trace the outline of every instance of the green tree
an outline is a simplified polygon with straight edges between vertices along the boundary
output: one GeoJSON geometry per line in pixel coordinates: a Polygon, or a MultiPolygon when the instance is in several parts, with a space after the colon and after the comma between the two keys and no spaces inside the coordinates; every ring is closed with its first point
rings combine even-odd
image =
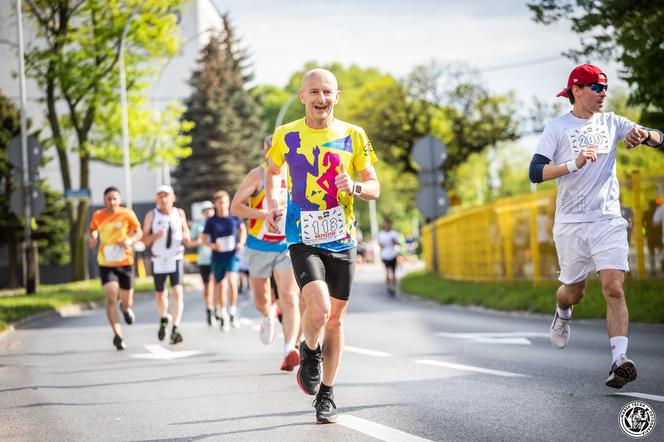
{"type": "Polygon", "coordinates": [[[662,32],[662,23],[664,19],[664,0],[540,0],[527,5],[534,12],[534,21],[547,25],[564,19],[570,21],[572,31],[580,35],[580,49],[570,50],[565,54],[578,61],[595,58],[617,59],[624,68],[620,75],[632,86],[631,103],[640,104],[647,110],[651,106],[658,112],[648,117],[661,124],[664,120],[664,79],[658,67],[664,64],[664,32],[662,32]]]}
{"type": "Polygon", "coordinates": [[[190,82],[193,89],[191,96],[186,100],[185,119],[195,122],[195,127],[188,132],[191,137],[192,155],[181,161],[174,174],[178,195],[185,208],[189,208],[192,202],[210,199],[213,192],[223,189],[232,194],[250,169],[258,164],[266,132],[256,100],[246,89],[247,75],[247,56],[236,40],[227,16],[223,16],[224,30],[221,36],[213,36],[201,52],[200,69],[195,71],[190,82]]]}
{"type": "MultiPolygon", "coordinates": [[[[177,54],[177,9],[185,0],[131,0],[82,0],[77,2],[41,0],[31,0],[24,3],[26,15],[40,40],[40,44],[26,51],[27,74],[36,81],[43,93],[47,123],[50,133],[47,145],[55,149],[64,189],[89,188],[91,160],[116,162],[118,149],[110,147],[119,141],[118,87],[119,79],[117,67],[121,37],[124,29],[128,23],[125,56],[131,114],[131,160],[133,165],[146,160],[145,148],[152,145],[162,128],[149,122],[145,110],[141,108],[141,95],[146,85],[140,80],[150,73],[149,63],[151,59],[177,54]],[[73,161],[79,173],[79,182],[75,183],[72,176],[73,161]],[[137,5],[141,5],[132,20],[131,13],[137,5]]],[[[88,278],[86,233],[89,203],[86,199],[75,202],[67,200],[66,207],[72,262],[73,280],[88,278]]],[[[176,150],[175,155],[187,155],[186,138],[178,138],[175,145],[164,147],[176,150]]]]}
{"type": "Polygon", "coordinates": [[[11,140],[20,134],[20,127],[19,112],[13,102],[0,92],[0,244],[7,244],[9,261],[10,283],[11,287],[17,287],[19,283],[18,278],[18,244],[21,239],[23,232],[22,224],[18,216],[10,210],[10,200],[13,190],[17,189],[17,184],[12,179],[13,175],[8,156],[8,150],[11,140]]]}

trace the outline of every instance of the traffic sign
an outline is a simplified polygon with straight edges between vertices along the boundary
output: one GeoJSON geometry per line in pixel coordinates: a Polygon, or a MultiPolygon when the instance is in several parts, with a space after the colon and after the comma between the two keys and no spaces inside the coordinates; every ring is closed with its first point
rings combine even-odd
{"type": "Polygon", "coordinates": [[[87,188],[85,189],[69,189],[64,192],[65,199],[71,200],[86,199],[90,199],[91,195],[91,190],[87,188]]]}
{"type": "Polygon", "coordinates": [[[431,135],[426,135],[415,142],[412,149],[412,156],[415,162],[424,170],[434,170],[440,167],[445,161],[447,157],[446,148],[445,144],[439,139],[431,135]]]}
{"type": "MultiPolygon", "coordinates": [[[[44,193],[37,189],[32,187],[31,204],[31,216],[39,216],[45,207],[46,201],[44,193]]],[[[20,217],[23,216],[23,201],[21,189],[16,189],[11,193],[10,200],[10,207],[13,212],[20,217]]]]}
{"type": "Polygon", "coordinates": [[[420,189],[416,199],[416,205],[425,218],[430,219],[434,219],[444,214],[447,210],[449,206],[449,199],[447,191],[439,187],[428,186],[420,189]]]}

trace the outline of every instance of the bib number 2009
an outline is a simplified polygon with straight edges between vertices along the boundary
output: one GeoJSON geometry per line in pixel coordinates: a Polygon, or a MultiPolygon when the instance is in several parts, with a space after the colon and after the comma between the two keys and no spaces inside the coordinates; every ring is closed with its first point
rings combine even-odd
{"type": "Polygon", "coordinates": [[[338,206],[332,209],[321,211],[301,211],[301,223],[302,239],[305,244],[310,245],[331,242],[341,239],[347,236],[345,217],[344,213],[343,206],[338,206]]]}

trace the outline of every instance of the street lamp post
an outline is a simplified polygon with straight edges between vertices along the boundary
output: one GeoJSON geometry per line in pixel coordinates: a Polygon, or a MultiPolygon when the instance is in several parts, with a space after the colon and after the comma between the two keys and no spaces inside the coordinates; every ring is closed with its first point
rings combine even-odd
{"type": "Polygon", "coordinates": [[[32,238],[31,219],[32,215],[31,210],[31,187],[29,175],[28,158],[27,133],[27,105],[25,71],[24,62],[24,52],[22,18],[22,0],[16,0],[17,16],[17,26],[19,73],[20,105],[20,129],[22,172],[22,188],[25,242],[24,259],[24,266],[23,270],[26,290],[26,293],[31,294],[36,292],[38,282],[36,267],[35,250],[32,238]]]}
{"type": "Polygon", "coordinates": [[[128,114],[125,65],[125,59],[124,55],[126,38],[130,24],[136,14],[146,0],[142,0],[133,10],[129,16],[123,30],[120,42],[118,66],[119,66],[121,105],[122,131],[123,163],[125,175],[125,194],[126,206],[131,209],[132,205],[131,170],[129,143],[128,114]]]}

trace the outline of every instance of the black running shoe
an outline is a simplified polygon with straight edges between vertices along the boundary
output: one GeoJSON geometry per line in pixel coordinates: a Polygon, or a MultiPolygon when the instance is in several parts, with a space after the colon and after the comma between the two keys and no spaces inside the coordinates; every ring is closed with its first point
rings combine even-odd
{"type": "Polygon", "coordinates": [[[118,335],[115,335],[113,342],[114,345],[118,351],[121,351],[126,349],[126,345],[124,342],[123,338],[118,335]]]}
{"type": "Polygon", "coordinates": [[[173,345],[180,343],[183,341],[183,338],[180,332],[176,330],[171,334],[170,344],[173,345]]]}
{"type": "Polygon", "coordinates": [[[212,318],[213,316],[212,311],[211,309],[207,309],[206,312],[207,318],[207,322],[209,326],[212,326],[212,318]]]}
{"type": "Polygon", "coordinates": [[[319,393],[316,397],[312,405],[316,408],[316,424],[324,424],[335,423],[337,420],[336,404],[334,402],[332,393],[319,393]]]}
{"type": "Polygon", "coordinates": [[[320,346],[319,344],[315,350],[310,350],[304,341],[300,347],[300,365],[297,372],[297,383],[304,393],[310,395],[315,395],[318,391],[321,380],[321,370],[322,354],[320,346]]]}
{"type": "Polygon", "coordinates": [[[126,324],[130,325],[134,323],[135,319],[135,315],[132,309],[130,308],[126,308],[128,309],[122,311],[126,324]]]}
{"type": "Polygon", "coordinates": [[[160,322],[160,324],[158,332],[158,338],[161,342],[165,339],[167,326],[168,326],[168,319],[166,318],[162,318],[160,322]]]}

